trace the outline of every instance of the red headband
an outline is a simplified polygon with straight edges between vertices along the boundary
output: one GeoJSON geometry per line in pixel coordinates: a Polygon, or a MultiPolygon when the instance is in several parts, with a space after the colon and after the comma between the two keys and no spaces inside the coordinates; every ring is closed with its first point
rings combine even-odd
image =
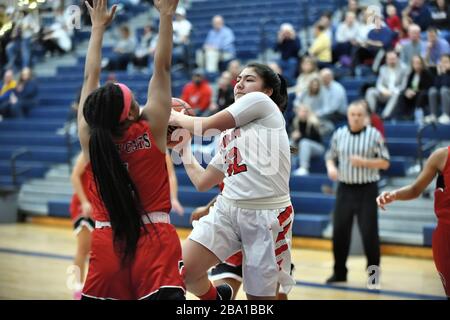
{"type": "Polygon", "coordinates": [[[115,83],[121,90],[123,95],[123,99],[124,107],[122,112],[120,118],[119,122],[122,122],[126,120],[128,116],[131,107],[132,97],[131,91],[125,84],[119,83],[115,83]]]}

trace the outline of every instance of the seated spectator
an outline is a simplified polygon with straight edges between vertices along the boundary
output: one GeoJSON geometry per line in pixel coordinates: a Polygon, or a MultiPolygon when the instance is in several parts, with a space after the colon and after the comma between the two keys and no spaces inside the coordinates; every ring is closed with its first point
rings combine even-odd
{"type": "Polygon", "coordinates": [[[359,103],[365,106],[366,111],[368,116],[367,119],[367,125],[370,125],[377,129],[380,133],[384,140],[385,138],[385,132],[383,120],[379,117],[377,113],[373,112],[370,108],[369,105],[366,100],[362,99],[357,101],[354,103],[359,103]]]}
{"type": "Polygon", "coordinates": [[[322,143],[322,139],[319,128],[320,124],[319,120],[309,106],[302,104],[296,104],[295,109],[296,115],[293,120],[292,126],[293,130],[291,134],[291,143],[298,147],[300,167],[292,173],[300,176],[309,174],[310,162],[313,157],[319,157],[323,155],[325,151],[325,148],[322,143]]]}
{"type": "Polygon", "coordinates": [[[17,84],[15,80],[14,81],[14,76],[13,71],[10,69],[5,72],[3,77],[3,81],[0,92],[0,121],[3,117],[7,117],[10,116],[10,100],[11,96],[15,89],[17,84]]]}
{"type": "Polygon", "coordinates": [[[197,65],[206,69],[207,72],[212,73],[221,70],[221,65],[226,65],[230,60],[234,59],[236,54],[235,43],[235,37],[233,31],[224,24],[223,16],[217,15],[213,17],[212,22],[213,28],[208,33],[203,46],[203,50],[197,51],[196,58],[197,65]]]}
{"type": "Polygon", "coordinates": [[[154,32],[154,28],[150,25],[144,26],[144,31],[142,36],[133,55],[132,60],[133,64],[138,67],[147,67],[149,73],[153,73],[153,61],[154,55],[156,48],[157,39],[158,35],[154,32]]]}
{"type": "Polygon", "coordinates": [[[174,64],[180,63],[184,65],[182,66],[188,67],[189,61],[189,52],[190,36],[192,28],[192,24],[186,18],[186,10],[182,7],[177,7],[175,14],[175,19],[173,22],[173,37],[174,35],[173,44],[173,60],[174,64]]]}
{"type": "Polygon", "coordinates": [[[38,33],[40,28],[39,24],[39,20],[37,16],[38,12],[36,11],[32,12],[27,9],[22,9],[13,17],[14,25],[11,37],[11,42],[6,47],[8,62],[6,69],[14,69],[14,70],[26,68],[31,66],[31,59],[32,37],[38,33]],[[17,60],[20,56],[21,66],[17,69],[18,64],[17,60]]]}
{"type": "Polygon", "coordinates": [[[450,32],[450,2],[445,0],[437,0],[431,2],[430,6],[431,18],[431,25],[437,29],[443,31],[450,32]]]}
{"type": "Polygon", "coordinates": [[[440,111],[443,111],[437,120],[442,124],[450,124],[450,55],[443,55],[440,60],[440,62],[437,67],[437,75],[434,79],[434,84],[430,89],[428,93],[430,110],[432,117],[430,120],[436,119],[440,111]],[[439,109],[438,105],[442,105],[442,110],[437,110],[439,109]]]}
{"type": "Polygon", "coordinates": [[[347,97],[345,88],[338,82],[334,80],[334,75],[331,69],[325,68],[320,71],[321,82],[322,84],[321,89],[321,93],[323,97],[323,102],[322,106],[319,110],[315,110],[315,114],[322,120],[327,120],[333,122],[333,124],[337,124],[338,122],[346,119],[347,107],[347,97]]]}
{"type": "Polygon", "coordinates": [[[419,26],[415,24],[411,24],[408,29],[408,40],[400,42],[396,49],[400,52],[400,59],[403,64],[410,67],[411,63],[412,57],[416,55],[421,55],[426,45],[421,39],[421,31],[419,26]]]}
{"type": "Polygon", "coordinates": [[[223,71],[217,83],[217,88],[216,99],[212,103],[210,107],[210,111],[215,113],[221,111],[231,105],[234,101],[234,88],[231,84],[231,75],[229,71],[223,71]]]}
{"type": "Polygon", "coordinates": [[[281,68],[283,72],[282,72],[288,83],[288,85],[292,85],[295,81],[296,75],[297,69],[298,71],[299,52],[301,49],[301,44],[299,39],[296,34],[294,27],[289,23],[283,23],[280,27],[278,33],[277,42],[274,48],[275,51],[281,53],[281,58],[277,62],[281,68]]]}
{"type": "Polygon", "coordinates": [[[405,86],[405,82],[407,78],[408,69],[399,60],[396,51],[389,51],[386,55],[386,65],[381,66],[375,87],[369,88],[366,93],[366,99],[372,112],[377,112],[377,104],[381,102],[386,104],[382,113],[382,118],[387,118],[390,116],[396,105],[401,91],[405,86]]]}
{"type": "Polygon", "coordinates": [[[408,77],[405,89],[401,93],[396,107],[392,114],[393,118],[404,120],[414,120],[414,112],[417,107],[424,109],[428,105],[427,100],[428,89],[431,87],[433,81],[431,73],[428,70],[423,59],[419,56],[413,56],[411,66],[411,71],[408,77]]]}
{"type": "Polygon", "coordinates": [[[336,38],[336,43],[333,47],[333,61],[338,62],[342,65],[347,66],[351,66],[351,58],[352,48],[357,45],[358,34],[360,26],[358,21],[356,20],[356,16],[354,12],[348,11],[345,16],[345,20],[338,25],[336,31],[335,40],[336,38]]]}
{"type": "Polygon", "coordinates": [[[212,89],[204,75],[204,71],[200,69],[193,70],[192,78],[192,82],[188,83],[183,87],[182,94],[180,98],[188,103],[195,111],[198,116],[201,115],[208,110],[208,108],[211,104],[212,93],[212,89]]]}
{"type": "Polygon", "coordinates": [[[113,55],[108,59],[102,60],[102,67],[108,70],[126,70],[129,62],[132,58],[136,47],[136,43],[135,39],[131,34],[129,27],[123,24],[120,28],[120,38],[117,43],[113,50],[113,55]]]}
{"type": "Polygon", "coordinates": [[[431,15],[429,10],[424,0],[410,0],[408,6],[403,10],[402,15],[404,16],[408,16],[412,19],[414,23],[420,26],[422,30],[427,30],[431,23],[431,15]]]}
{"type": "Polygon", "coordinates": [[[233,89],[237,82],[237,77],[238,77],[240,73],[242,68],[241,63],[238,59],[234,59],[228,63],[227,70],[230,74],[231,80],[231,87],[232,85],[233,89]]]}
{"type": "Polygon", "coordinates": [[[332,54],[331,39],[322,25],[316,24],[314,27],[314,39],[312,44],[308,51],[309,55],[316,59],[319,68],[329,66],[332,61],[332,54]]]}
{"type": "Polygon", "coordinates": [[[303,104],[308,105],[314,113],[315,112],[321,109],[324,103],[324,96],[321,89],[321,83],[319,78],[313,78],[309,83],[307,90],[303,91],[300,95],[296,96],[294,104],[298,105],[303,104]]]}
{"type": "Polygon", "coordinates": [[[400,17],[398,16],[396,7],[392,4],[390,4],[386,6],[386,12],[387,16],[385,20],[387,25],[390,29],[391,30],[396,33],[399,33],[402,27],[400,17]]]}
{"type": "Polygon", "coordinates": [[[43,33],[41,42],[46,52],[53,56],[55,53],[62,54],[69,52],[72,48],[72,44],[71,33],[69,28],[69,24],[68,17],[64,16],[64,11],[62,8],[58,8],[55,12],[55,21],[50,27],[45,29],[43,33]]]}
{"type": "Polygon", "coordinates": [[[11,112],[12,117],[27,117],[31,109],[37,105],[38,101],[38,87],[37,83],[32,76],[32,72],[30,68],[26,68],[21,71],[19,80],[16,87],[11,95],[11,106],[10,104],[11,112]]]}
{"type": "Polygon", "coordinates": [[[324,30],[324,31],[328,36],[333,43],[334,38],[333,40],[334,35],[332,21],[331,23],[332,14],[331,12],[327,10],[328,11],[323,12],[317,22],[317,24],[322,26],[324,30]]]}
{"type": "Polygon", "coordinates": [[[308,56],[304,56],[302,60],[300,67],[300,73],[297,79],[295,88],[295,92],[297,96],[298,96],[305,91],[306,91],[309,85],[310,81],[314,78],[318,78],[319,76],[317,65],[314,59],[308,56]]]}
{"type": "Polygon", "coordinates": [[[439,62],[441,56],[444,55],[450,54],[450,46],[448,42],[444,39],[439,36],[435,28],[430,27],[427,31],[427,36],[428,42],[422,53],[423,58],[424,57],[425,61],[429,67],[435,67],[439,62]]]}

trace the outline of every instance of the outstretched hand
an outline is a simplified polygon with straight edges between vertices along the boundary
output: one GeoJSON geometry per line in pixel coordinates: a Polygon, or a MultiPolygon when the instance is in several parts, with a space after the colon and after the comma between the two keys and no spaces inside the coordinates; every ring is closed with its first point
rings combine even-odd
{"type": "Polygon", "coordinates": [[[172,15],[175,13],[179,0],[154,0],[154,5],[156,9],[161,13],[159,14],[165,14],[172,15]]]}
{"type": "Polygon", "coordinates": [[[93,6],[90,5],[88,1],[85,1],[85,4],[88,9],[91,19],[92,27],[107,27],[111,23],[114,18],[115,13],[118,5],[113,5],[111,9],[108,12],[107,4],[107,0],[93,0],[93,6]]]}
{"type": "Polygon", "coordinates": [[[387,192],[385,191],[381,193],[376,199],[377,204],[381,209],[386,210],[385,207],[385,205],[390,203],[396,200],[396,196],[395,192],[387,192]]]}

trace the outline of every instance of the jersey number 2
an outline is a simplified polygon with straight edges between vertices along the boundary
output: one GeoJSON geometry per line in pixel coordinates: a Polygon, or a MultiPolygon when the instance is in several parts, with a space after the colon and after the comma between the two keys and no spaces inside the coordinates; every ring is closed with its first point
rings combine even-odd
{"type": "Polygon", "coordinates": [[[242,157],[237,147],[234,147],[228,152],[227,157],[227,163],[229,163],[228,170],[227,169],[228,176],[230,176],[238,174],[242,172],[246,172],[248,167],[244,164],[240,164],[242,160],[242,157]]]}

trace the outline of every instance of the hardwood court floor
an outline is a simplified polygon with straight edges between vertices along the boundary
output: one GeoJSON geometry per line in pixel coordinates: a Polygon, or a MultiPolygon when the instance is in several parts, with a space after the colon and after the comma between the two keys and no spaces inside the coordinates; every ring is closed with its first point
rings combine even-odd
{"type": "MultiPolygon", "coordinates": [[[[294,276],[297,283],[288,297],[292,300],[351,299],[444,299],[444,292],[436,272],[433,261],[429,259],[423,259],[383,256],[382,261],[381,288],[377,291],[367,289],[364,269],[366,262],[364,257],[350,257],[348,262],[349,274],[348,282],[337,286],[329,286],[324,284],[325,279],[330,275],[333,263],[331,251],[325,251],[305,249],[293,249],[293,258],[296,268],[294,276]]],[[[0,225],[0,299],[72,299],[72,294],[67,285],[71,279],[67,269],[71,266],[76,242],[72,231],[68,228],[41,226],[33,224],[14,224],[10,225],[0,225]]],[[[242,289],[238,295],[238,299],[245,299],[242,289]]],[[[195,299],[192,295],[188,294],[188,299],[195,299]]]]}

